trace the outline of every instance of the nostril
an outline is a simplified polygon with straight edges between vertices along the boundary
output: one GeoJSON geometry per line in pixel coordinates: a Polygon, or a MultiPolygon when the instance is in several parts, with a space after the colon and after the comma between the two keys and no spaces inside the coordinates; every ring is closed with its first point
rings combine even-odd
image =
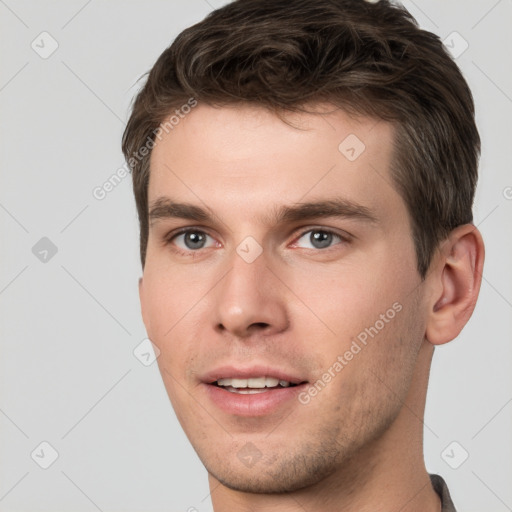
{"type": "Polygon", "coordinates": [[[265,330],[269,329],[273,326],[269,323],[265,322],[254,322],[249,324],[233,325],[228,325],[219,322],[216,327],[216,331],[220,333],[228,331],[233,333],[241,338],[245,338],[252,334],[258,333],[265,330]]]}
{"type": "Polygon", "coordinates": [[[252,324],[251,323],[250,327],[257,326],[259,328],[263,329],[269,326],[270,325],[264,322],[257,322],[252,324]]]}

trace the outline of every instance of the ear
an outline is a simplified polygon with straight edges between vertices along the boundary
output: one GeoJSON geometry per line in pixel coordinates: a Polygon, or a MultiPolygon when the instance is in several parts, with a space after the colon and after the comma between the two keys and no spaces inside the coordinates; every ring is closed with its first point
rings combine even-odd
{"type": "Polygon", "coordinates": [[[473,224],[465,224],[452,231],[442,246],[439,254],[434,263],[434,267],[427,278],[431,283],[431,294],[427,321],[426,338],[432,345],[439,345],[449,342],[458,335],[473,313],[479,292],[481,283],[484,259],[484,245],[482,237],[478,229],[473,224]]]}

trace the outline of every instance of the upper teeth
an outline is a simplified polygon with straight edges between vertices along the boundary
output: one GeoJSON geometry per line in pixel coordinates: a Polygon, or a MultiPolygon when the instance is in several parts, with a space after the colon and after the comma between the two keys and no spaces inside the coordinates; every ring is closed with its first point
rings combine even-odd
{"type": "Polygon", "coordinates": [[[221,386],[239,388],[256,388],[275,387],[279,385],[286,387],[290,386],[290,382],[284,380],[280,380],[276,378],[268,377],[259,377],[255,378],[242,379],[230,378],[224,378],[218,379],[217,384],[221,386]]]}

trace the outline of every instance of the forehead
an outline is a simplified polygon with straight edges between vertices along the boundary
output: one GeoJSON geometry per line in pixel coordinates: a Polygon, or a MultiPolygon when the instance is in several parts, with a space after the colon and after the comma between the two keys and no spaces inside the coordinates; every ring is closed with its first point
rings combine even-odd
{"type": "Polygon", "coordinates": [[[164,195],[215,209],[233,209],[248,218],[257,216],[261,210],[316,197],[326,197],[335,195],[363,205],[373,210],[401,201],[392,182],[390,171],[393,149],[393,127],[389,123],[365,117],[354,117],[332,106],[318,105],[315,113],[289,113],[282,119],[263,107],[243,106],[215,107],[199,104],[167,132],[163,131],[152,152],[150,162],[149,203],[164,195]]]}

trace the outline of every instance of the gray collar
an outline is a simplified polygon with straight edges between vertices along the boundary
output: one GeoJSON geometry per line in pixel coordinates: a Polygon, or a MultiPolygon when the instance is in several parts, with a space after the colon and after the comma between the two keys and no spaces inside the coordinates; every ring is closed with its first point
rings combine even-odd
{"type": "Polygon", "coordinates": [[[456,510],[453,503],[447,486],[443,478],[436,474],[431,474],[430,477],[432,485],[434,489],[440,497],[442,505],[441,512],[456,512],[456,510]]]}

